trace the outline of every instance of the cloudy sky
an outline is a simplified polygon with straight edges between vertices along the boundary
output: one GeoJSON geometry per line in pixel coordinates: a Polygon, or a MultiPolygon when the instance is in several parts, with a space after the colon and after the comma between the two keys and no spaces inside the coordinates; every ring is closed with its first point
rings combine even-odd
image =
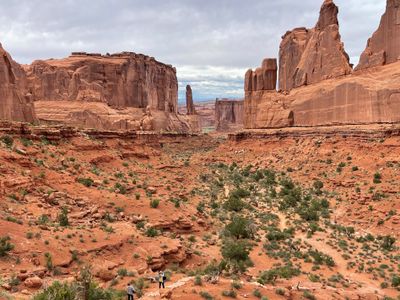
{"type": "MultiPolygon", "coordinates": [[[[184,86],[188,83],[192,84],[195,100],[213,99],[217,97],[243,97],[243,79],[246,69],[258,67],[264,57],[277,57],[281,36],[288,30],[300,26],[313,27],[317,21],[319,10],[322,0],[149,0],[0,0],[1,5],[0,20],[0,41],[15,60],[21,63],[29,63],[36,59],[66,57],[71,51],[108,52],[130,51],[154,56],[157,60],[174,65],[177,69],[180,86],[180,100],[184,97],[184,86]]],[[[365,47],[367,39],[377,27],[381,16],[385,8],[385,0],[335,0],[340,9],[340,22],[342,38],[353,63],[357,63],[359,55],[365,47]]]]}

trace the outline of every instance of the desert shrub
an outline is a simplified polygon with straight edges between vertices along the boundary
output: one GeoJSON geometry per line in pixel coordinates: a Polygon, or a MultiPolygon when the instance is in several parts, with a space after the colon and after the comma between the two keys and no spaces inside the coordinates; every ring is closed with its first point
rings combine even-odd
{"type": "Polygon", "coordinates": [[[392,280],[392,286],[395,287],[400,287],[400,275],[393,275],[392,280]]]}
{"type": "Polygon", "coordinates": [[[124,194],[123,195],[127,193],[127,189],[126,186],[118,182],[116,184],[115,182],[114,188],[116,192],[117,190],[120,194],[124,194]]]}
{"type": "Polygon", "coordinates": [[[201,291],[200,294],[201,297],[207,300],[212,300],[215,298],[207,292],[205,291],[201,291]]]}
{"type": "Polygon", "coordinates": [[[64,208],[61,208],[61,211],[58,216],[58,221],[60,225],[61,226],[65,227],[69,225],[68,213],[68,209],[66,207],[62,207],[64,208]]]}
{"type": "Polygon", "coordinates": [[[261,291],[258,289],[256,289],[253,291],[253,295],[257,298],[261,298],[262,296],[261,291]]]}
{"type": "Polygon", "coordinates": [[[318,195],[322,194],[322,191],[321,190],[323,187],[324,186],[322,181],[318,180],[316,180],[313,184],[313,188],[315,189],[315,193],[318,195]]]}
{"type": "Polygon", "coordinates": [[[194,280],[194,284],[197,286],[202,286],[203,282],[202,284],[202,279],[200,275],[197,275],[194,280]]]}
{"type": "Polygon", "coordinates": [[[239,196],[231,194],[228,199],[223,205],[223,206],[226,210],[231,211],[239,212],[244,209],[246,205],[245,203],[239,196]]]}
{"type": "Polygon", "coordinates": [[[5,257],[8,253],[14,249],[14,245],[11,243],[10,242],[11,238],[8,236],[3,236],[5,237],[0,237],[0,257],[5,257]]]}
{"type": "Polygon", "coordinates": [[[263,284],[269,283],[267,284],[274,284],[277,279],[279,278],[290,279],[299,275],[300,275],[301,271],[299,269],[295,268],[290,264],[285,265],[287,266],[279,267],[266,271],[263,272],[258,279],[258,283],[259,282],[263,284]]]}
{"type": "Polygon", "coordinates": [[[71,283],[61,283],[56,281],[50,286],[43,291],[37,294],[33,298],[33,300],[73,300],[77,299],[94,300],[109,300],[120,299],[119,295],[114,291],[109,289],[105,289],[99,288],[93,280],[90,268],[86,267],[81,270],[77,280],[71,283]]]}
{"type": "Polygon", "coordinates": [[[91,187],[94,183],[94,181],[90,178],[78,178],[77,181],[78,182],[87,187],[91,187]]]}
{"type": "Polygon", "coordinates": [[[52,255],[48,252],[44,254],[45,258],[45,261],[46,267],[49,271],[53,270],[54,267],[52,259],[52,255]]]}
{"type": "Polygon", "coordinates": [[[242,238],[247,239],[253,237],[253,233],[251,227],[252,222],[249,219],[241,217],[235,216],[229,224],[225,226],[225,230],[224,231],[225,235],[234,237],[238,239],[242,238]]]}
{"type": "Polygon", "coordinates": [[[13,145],[14,141],[12,137],[8,135],[3,135],[0,139],[8,148],[11,148],[13,145]]]}
{"type": "Polygon", "coordinates": [[[252,265],[252,263],[249,257],[250,249],[251,248],[248,242],[241,240],[235,240],[225,239],[221,251],[223,257],[226,262],[233,272],[244,272],[248,267],[252,265]]]}
{"type": "Polygon", "coordinates": [[[231,289],[232,290],[224,291],[222,292],[222,296],[226,297],[235,298],[237,297],[237,295],[236,291],[235,291],[231,289]]]}
{"type": "Polygon", "coordinates": [[[154,199],[150,201],[150,207],[153,208],[157,208],[159,206],[160,200],[156,199],[154,199]]]}
{"type": "Polygon", "coordinates": [[[394,249],[394,245],[396,241],[397,240],[393,237],[389,235],[383,237],[381,245],[381,248],[388,251],[392,251],[394,249]]]}
{"type": "Polygon", "coordinates": [[[308,291],[304,291],[303,296],[305,299],[313,300],[317,299],[316,298],[313,294],[308,291]]]}
{"type": "Polygon", "coordinates": [[[146,233],[145,231],[146,236],[151,237],[155,237],[159,235],[159,231],[155,228],[153,227],[149,227],[146,231],[146,233]]]}
{"type": "Polygon", "coordinates": [[[377,184],[381,183],[382,176],[381,175],[379,172],[376,172],[374,175],[373,181],[376,185],[377,184]]]}
{"type": "Polygon", "coordinates": [[[273,227],[268,227],[267,230],[266,238],[270,241],[279,241],[288,239],[292,237],[293,237],[294,232],[294,228],[290,228],[284,229],[282,232],[279,228],[273,227]]]}

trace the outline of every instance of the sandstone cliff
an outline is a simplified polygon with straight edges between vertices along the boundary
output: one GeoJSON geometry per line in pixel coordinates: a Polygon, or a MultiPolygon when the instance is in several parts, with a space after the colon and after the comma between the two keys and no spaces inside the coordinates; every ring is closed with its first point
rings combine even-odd
{"type": "Polygon", "coordinates": [[[243,127],[243,120],[244,110],[243,112],[244,105],[244,101],[224,99],[217,99],[215,103],[215,119],[216,129],[219,131],[228,131],[242,129],[243,127]]]}
{"type": "Polygon", "coordinates": [[[400,57],[400,0],[387,0],[387,4],[386,11],[383,15],[378,29],[368,41],[366,49],[361,55],[359,64],[355,69],[358,70],[376,66],[380,66],[398,61],[400,57]]]}
{"type": "Polygon", "coordinates": [[[31,95],[26,93],[26,79],[23,71],[18,64],[13,61],[11,57],[3,48],[0,43],[0,119],[3,120],[22,121],[27,122],[34,122],[36,118],[33,107],[31,95]]]}
{"type": "Polygon", "coordinates": [[[67,58],[36,61],[28,66],[24,66],[27,77],[26,84],[34,101],[36,113],[40,121],[46,123],[62,123],[80,127],[89,127],[98,129],[117,130],[172,131],[185,132],[199,129],[194,118],[179,116],[177,112],[178,86],[175,68],[157,61],[153,58],[144,55],[127,52],[106,55],[77,52],[67,58]]]}
{"type": "Polygon", "coordinates": [[[319,19],[316,25],[313,29],[298,28],[286,33],[283,37],[280,47],[280,59],[279,88],[285,91],[288,91],[294,88],[306,85],[317,83],[323,80],[349,74],[351,73],[352,69],[349,62],[349,57],[345,51],[339,33],[338,12],[338,8],[332,0],[325,0],[321,8],[319,19]]]}
{"type": "Polygon", "coordinates": [[[245,128],[271,128],[297,126],[311,126],[357,124],[400,122],[400,83],[398,79],[400,75],[400,61],[368,72],[357,73],[337,79],[326,80],[320,83],[292,90],[289,94],[265,91],[246,93],[245,108],[245,128]]]}
{"type": "Polygon", "coordinates": [[[398,29],[395,18],[399,8],[400,0],[389,0],[387,10],[384,16],[379,30],[369,42],[370,49],[363,54],[361,68],[372,66],[370,61],[375,61],[374,53],[379,40],[384,48],[384,53],[389,53],[391,65],[350,74],[351,70],[347,56],[340,41],[337,18],[338,9],[332,0],[325,0],[321,8],[319,20],[315,28],[311,30],[299,28],[287,33],[283,38],[280,50],[280,89],[284,92],[279,92],[272,90],[254,90],[249,88],[249,72],[246,73],[245,86],[244,122],[245,128],[274,128],[296,126],[312,126],[400,122],[400,84],[398,80],[400,76],[400,62],[396,62],[394,51],[400,51],[396,41],[397,37],[390,38],[391,34],[395,34],[398,29]],[[371,60],[367,60],[366,53],[370,53],[371,60]]]}

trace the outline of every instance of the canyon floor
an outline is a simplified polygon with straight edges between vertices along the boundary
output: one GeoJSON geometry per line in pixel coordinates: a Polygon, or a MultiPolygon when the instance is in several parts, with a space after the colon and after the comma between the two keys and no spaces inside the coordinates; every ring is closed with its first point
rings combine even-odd
{"type": "Polygon", "coordinates": [[[384,126],[367,126],[355,131],[353,127],[322,130],[318,135],[309,130],[250,132],[248,136],[215,134],[189,135],[122,136],[118,137],[88,135],[82,132],[68,138],[49,138],[4,132],[0,135],[0,299],[29,299],[56,281],[74,281],[82,266],[90,266],[91,272],[100,286],[124,291],[128,282],[132,282],[143,299],[321,299],[400,299],[400,253],[399,248],[400,198],[400,135],[384,126]],[[165,290],[159,291],[157,283],[152,282],[158,270],[165,270],[168,278],[165,290]]]}

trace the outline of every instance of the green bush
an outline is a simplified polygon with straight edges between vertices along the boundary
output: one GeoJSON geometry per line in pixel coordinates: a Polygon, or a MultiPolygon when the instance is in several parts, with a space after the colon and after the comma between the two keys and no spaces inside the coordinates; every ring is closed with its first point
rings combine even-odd
{"type": "Polygon", "coordinates": [[[159,235],[159,231],[155,228],[153,227],[149,227],[146,231],[146,233],[145,231],[146,236],[151,237],[155,237],[159,235]]]}
{"type": "Polygon", "coordinates": [[[81,271],[76,281],[69,283],[61,283],[57,281],[53,282],[51,286],[47,288],[33,297],[33,300],[74,300],[78,299],[93,300],[110,300],[121,299],[119,295],[113,290],[99,288],[93,280],[91,273],[90,268],[86,267],[81,270],[81,271]]]}
{"type": "Polygon", "coordinates": [[[393,275],[392,280],[392,286],[395,287],[400,287],[400,275],[393,275]]]}
{"type": "Polygon", "coordinates": [[[258,282],[259,282],[263,284],[269,283],[267,284],[274,284],[277,279],[279,278],[290,279],[294,277],[299,276],[301,272],[298,268],[295,268],[290,264],[285,265],[287,266],[279,267],[266,271],[264,271],[260,276],[258,280],[258,282]]]}
{"type": "Polygon", "coordinates": [[[65,227],[69,225],[68,213],[68,209],[65,207],[64,206],[61,210],[61,211],[58,216],[58,221],[60,225],[61,226],[65,227]]]}
{"type": "Polygon", "coordinates": [[[202,279],[200,275],[197,275],[194,280],[194,284],[197,286],[202,286],[203,282],[202,284],[202,279]]]}
{"type": "Polygon", "coordinates": [[[213,297],[209,294],[209,293],[205,291],[201,291],[200,294],[201,297],[207,300],[212,300],[215,298],[213,297]]]}
{"type": "Polygon", "coordinates": [[[388,251],[392,251],[394,249],[394,245],[396,241],[397,240],[393,237],[389,235],[385,236],[384,236],[382,241],[381,248],[388,251]]]}
{"type": "Polygon", "coordinates": [[[11,148],[13,145],[14,141],[12,137],[8,135],[3,135],[0,139],[8,148],[11,148]]]}
{"type": "Polygon", "coordinates": [[[94,183],[94,181],[90,178],[78,178],[77,181],[78,182],[87,187],[91,187],[94,183]]]}
{"type": "Polygon", "coordinates": [[[235,216],[229,224],[225,226],[225,228],[224,232],[227,236],[231,236],[236,238],[238,239],[243,238],[245,239],[252,238],[254,234],[253,233],[251,229],[251,225],[252,223],[249,219],[241,217],[235,216]]]}
{"type": "Polygon", "coordinates": [[[0,257],[5,257],[8,253],[14,249],[14,245],[11,243],[10,242],[11,238],[8,236],[3,236],[5,237],[0,237],[0,257]]]}
{"type": "Polygon", "coordinates": [[[160,200],[156,199],[152,200],[150,202],[150,207],[153,208],[157,208],[159,206],[160,200]]]}
{"type": "Polygon", "coordinates": [[[245,272],[247,268],[252,265],[252,263],[249,257],[250,249],[251,248],[248,242],[241,240],[234,240],[226,239],[223,244],[221,251],[223,257],[228,264],[231,268],[233,272],[245,272]]]}
{"type": "Polygon", "coordinates": [[[223,205],[224,209],[231,211],[239,212],[244,209],[246,205],[244,201],[239,197],[232,194],[231,194],[228,199],[223,205]]]}
{"type": "Polygon", "coordinates": [[[226,297],[235,298],[237,297],[237,295],[236,291],[235,291],[231,289],[232,290],[227,291],[223,291],[222,294],[222,296],[226,297]]]}

